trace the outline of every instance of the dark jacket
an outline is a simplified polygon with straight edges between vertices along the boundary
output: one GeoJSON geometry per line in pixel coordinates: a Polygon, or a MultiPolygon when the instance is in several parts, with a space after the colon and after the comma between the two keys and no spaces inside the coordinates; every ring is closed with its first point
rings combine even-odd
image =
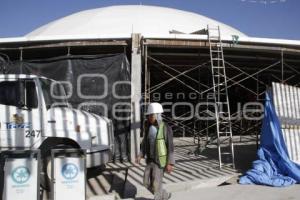
{"type": "MultiPolygon", "coordinates": [[[[144,136],[142,141],[141,146],[140,156],[144,158],[146,155],[146,163],[148,163],[152,161],[158,164],[159,162],[158,153],[156,152],[155,156],[155,160],[150,160],[149,157],[150,152],[149,148],[150,148],[149,140],[148,136],[149,132],[149,124],[147,121],[144,125],[144,130],[143,128],[144,134],[144,136]]],[[[173,131],[172,130],[168,125],[166,122],[164,127],[165,129],[164,133],[166,134],[164,136],[167,148],[168,156],[168,164],[174,165],[175,164],[174,153],[173,135],[173,131]]]]}

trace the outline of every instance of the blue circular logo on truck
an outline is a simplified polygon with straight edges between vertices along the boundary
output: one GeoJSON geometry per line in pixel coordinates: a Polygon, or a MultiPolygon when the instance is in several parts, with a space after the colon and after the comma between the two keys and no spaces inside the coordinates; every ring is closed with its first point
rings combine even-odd
{"type": "Polygon", "coordinates": [[[72,180],[76,178],[78,174],[79,171],[77,166],[75,164],[71,163],[67,163],[63,165],[62,170],[61,172],[63,177],[68,180],[72,180]]]}
{"type": "Polygon", "coordinates": [[[15,183],[19,184],[23,184],[27,182],[29,180],[30,176],[30,171],[27,167],[23,166],[19,167],[18,167],[13,170],[11,174],[12,179],[15,183]]]}

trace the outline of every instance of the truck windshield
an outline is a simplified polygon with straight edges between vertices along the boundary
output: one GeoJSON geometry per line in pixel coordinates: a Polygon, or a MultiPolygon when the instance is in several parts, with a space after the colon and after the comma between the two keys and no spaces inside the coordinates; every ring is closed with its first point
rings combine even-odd
{"type": "Polygon", "coordinates": [[[68,103],[66,99],[66,94],[64,89],[62,85],[57,82],[46,79],[40,78],[41,85],[45,101],[47,109],[51,108],[52,107],[68,107],[68,103]]]}
{"type": "Polygon", "coordinates": [[[0,103],[1,105],[5,105],[26,108],[30,109],[39,107],[38,106],[38,100],[37,96],[36,87],[34,81],[30,79],[19,79],[21,80],[13,81],[1,81],[0,84],[0,103]]]}

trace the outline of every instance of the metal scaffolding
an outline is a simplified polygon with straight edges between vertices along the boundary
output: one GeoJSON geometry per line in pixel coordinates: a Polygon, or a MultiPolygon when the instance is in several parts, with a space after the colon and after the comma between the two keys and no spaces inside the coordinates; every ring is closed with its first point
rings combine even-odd
{"type": "MultiPolygon", "coordinates": [[[[157,100],[152,95],[156,93],[164,94],[170,92],[176,93],[183,90],[192,92],[198,95],[199,99],[184,99],[194,105],[201,100],[205,100],[207,106],[199,108],[199,112],[191,118],[183,120],[177,118],[190,116],[193,111],[182,107],[181,111],[175,118],[171,115],[167,113],[163,116],[173,129],[175,135],[180,136],[194,136],[194,142],[198,144],[198,150],[194,153],[200,153],[207,148],[214,147],[218,147],[218,139],[217,135],[218,123],[216,120],[204,120],[200,117],[210,116],[214,115],[214,109],[210,107],[211,103],[215,103],[214,99],[208,98],[209,93],[214,93],[217,83],[213,84],[212,74],[209,43],[206,44],[202,41],[197,43],[206,45],[198,47],[201,52],[197,54],[197,48],[193,46],[194,51],[189,54],[186,49],[191,49],[178,46],[178,41],[162,41],[163,45],[159,45],[159,41],[155,39],[155,46],[145,41],[143,46],[144,51],[143,55],[144,61],[144,103],[157,100]],[[183,57],[183,59],[178,58],[183,57]]],[[[219,94],[228,92],[229,101],[233,100],[237,102],[234,95],[244,97],[256,102],[263,102],[265,90],[270,86],[271,82],[288,82],[293,85],[299,85],[299,81],[300,69],[288,62],[300,62],[299,51],[287,51],[286,54],[284,49],[273,52],[269,55],[253,56],[251,54],[235,55],[230,51],[235,49],[234,45],[241,46],[241,44],[233,44],[224,50],[224,68],[226,65],[226,79],[227,83],[225,88],[218,87],[219,94]],[[285,60],[285,55],[292,54],[296,53],[295,58],[290,57],[285,60]],[[252,58],[255,62],[248,62],[252,58]],[[244,94],[239,94],[241,90],[244,94]]],[[[261,120],[247,120],[243,115],[243,111],[238,109],[234,111],[229,115],[233,136],[228,138],[234,142],[239,135],[239,142],[249,138],[244,136],[250,136],[258,144],[261,125],[261,120]]],[[[164,104],[166,100],[162,99],[159,100],[167,108],[174,104],[178,103],[176,100],[168,104],[164,104]]],[[[230,160],[224,160],[225,164],[231,164],[234,158],[230,160]]],[[[220,167],[223,159],[219,157],[220,167]]],[[[248,49],[249,52],[257,50],[248,49]]],[[[230,109],[235,106],[230,104],[230,109]]],[[[258,113],[252,113],[253,116],[258,113]]],[[[257,107],[252,108],[257,110],[257,107]]]]}
{"type": "MultiPolygon", "coordinates": [[[[145,105],[151,101],[160,101],[168,111],[176,102],[180,108],[175,118],[168,112],[164,113],[164,118],[171,126],[176,136],[192,136],[199,148],[194,153],[200,153],[209,148],[217,148],[216,132],[217,125],[215,120],[208,118],[215,115],[214,100],[211,96],[214,92],[209,44],[208,40],[203,39],[186,39],[174,38],[165,39],[142,38],[137,39],[139,44],[135,49],[136,56],[132,58],[132,48],[126,48],[133,45],[131,40],[121,40],[57,42],[49,42],[18,44],[1,44],[0,49],[0,54],[3,59],[8,56],[11,60],[28,59],[47,58],[79,51],[87,54],[110,53],[127,53],[131,63],[142,60],[142,66],[141,70],[138,64],[132,66],[132,71],[138,69],[142,71],[142,80],[138,79],[139,73],[135,73],[134,87],[142,87],[142,102],[140,96],[136,96],[135,101],[136,106],[140,102],[145,105]],[[155,94],[165,95],[169,92],[174,93],[194,94],[183,98],[179,96],[170,100],[165,97],[157,100],[155,94]],[[192,111],[189,106],[181,106],[179,101],[186,101],[196,108],[192,111]],[[40,49],[44,49],[45,53],[38,53],[40,49]],[[198,102],[203,103],[197,107],[198,102]]],[[[236,104],[240,103],[242,108],[249,101],[264,102],[264,91],[274,82],[288,83],[290,85],[299,86],[300,68],[300,47],[290,44],[265,44],[265,43],[222,41],[226,71],[227,87],[230,105],[233,142],[240,141],[256,140],[258,142],[261,124],[261,120],[246,120],[243,112],[236,104]]],[[[224,92],[224,88],[220,88],[220,93],[224,92]]],[[[139,144],[136,139],[136,150],[139,144]]],[[[228,165],[231,161],[224,160],[228,165]]]]}

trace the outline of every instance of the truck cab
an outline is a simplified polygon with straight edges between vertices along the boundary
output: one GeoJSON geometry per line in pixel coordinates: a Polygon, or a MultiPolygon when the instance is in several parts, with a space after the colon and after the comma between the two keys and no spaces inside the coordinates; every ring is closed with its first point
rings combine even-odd
{"type": "Polygon", "coordinates": [[[47,157],[51,149],[66,146],[73,148],[87,149],[87,168],[97,167],[105,164],[110,160],[113,149],[114,140],[113,135],[113,125],[111,120],[105,117],[96,115],[82,110],[75,109],[68,103],[65,91],[63,87],[60,83],[50,79],[33,75],[28,75],[2,74],[0,78],[0,150],[27,149],[40,149],[42,153],[42,157],[47,157]]]}

